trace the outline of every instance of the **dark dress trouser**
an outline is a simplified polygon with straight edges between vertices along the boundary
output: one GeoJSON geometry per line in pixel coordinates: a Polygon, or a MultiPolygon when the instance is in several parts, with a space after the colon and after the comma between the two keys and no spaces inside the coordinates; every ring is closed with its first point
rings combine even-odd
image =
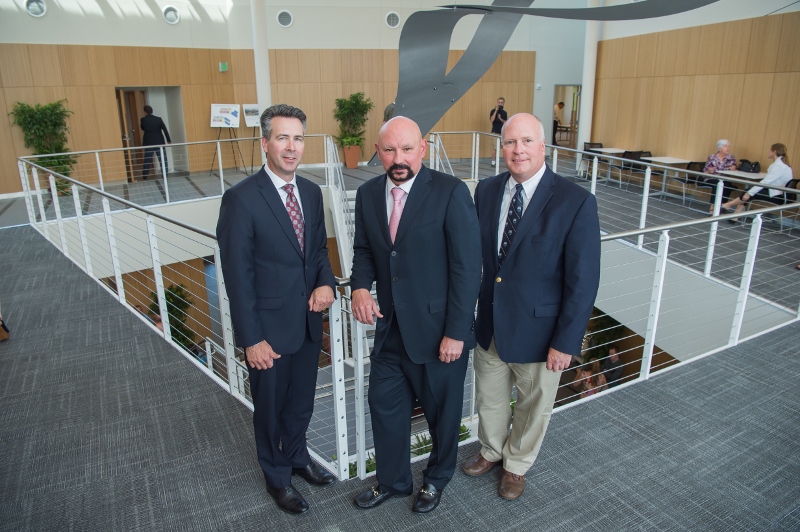
{"type": "Polygon", "coordinates": [[[294,354],[277,353],[282,356],[273,361],[273,367],[267,370],[249,369],[250,387],[254,408],[253,420],[258,460],[268,485],[275,489],[290,486],[292,468],[303,468],[311,462],[306,443],[306,433],[313,412],[321,339],[313,342],[306,331],[306,337],[300,349],[294,354]]]}
{"type": "Polygon", "coordinates": [[[160,160],[162,154],[164,158],[163,162],[164,166],[162,166],[168,170],[168,160],[165,146],[162,152],[160,147],[145,147],[142,176],[148,178],[154,155],[160,160]]]}
{"type": "Polygon", "coordinates": [[[411,416],[415,397],[419,399],[427,421],[433,445],[427,466],[423,473],[423,483],[430,483],[439,490],[445,487],[454,474],[457,459],[459,435],[462,415],[464,382],[468,361],[468,350],[457,361],[446,364],[437,360],[426,364],[416,364],[409,358],[402,341],[396,318],[386,316],[392,321],[379,355],[371,355],[368,398],[372,423],[377,479],[381,489],[394,494],[411,494],[413,490],[410,460],[411,416]]]}

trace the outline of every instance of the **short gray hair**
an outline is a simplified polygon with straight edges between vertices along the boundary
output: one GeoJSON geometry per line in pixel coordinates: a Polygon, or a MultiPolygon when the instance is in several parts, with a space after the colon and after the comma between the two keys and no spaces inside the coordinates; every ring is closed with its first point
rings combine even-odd
{"type": "Polygon", "coordinates": [[[717,150],[721,149],[723,146],[731,144],[729,140],[725,139],[722,139],[718,141],[716,145],[717,150]]]}
{"type": "MultiPolygon", "coordinates": [[[[539,141],[544,142],[546,141],[544,127],[541,120],[534,115],[530,115],[536,119],[538,123],[538,127],[536,129],[539,136],[539,141]]],[[[509,122],[516,114],[504,122],[501,131],[501,141],[502,143],[504,129],[509,122]]],[[[525,114],[524,112],[519,114],[525,114]]]]}
{"type": "Polygon", "coordinates": [[[305,114],[301,109],[285,104],[276,104],[266,109],[260,117],[260,121],[262,137],[269,140],[271,135],[271,122],[272,118],[276,117],[295,118],[301,121],[304,133],[306,129],[307,119],[305,114]]]}

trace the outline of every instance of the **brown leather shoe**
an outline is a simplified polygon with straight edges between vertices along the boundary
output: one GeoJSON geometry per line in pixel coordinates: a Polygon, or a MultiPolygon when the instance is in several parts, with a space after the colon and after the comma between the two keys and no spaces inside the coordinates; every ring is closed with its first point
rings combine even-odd
{"type": "Polygon", "coordinates": [[[480,476],[485,474],[501,462],[491,462],[485,459],[480,452],[466,461],[462,467],[464,473],[470,476],[480,476]]]}
{"type": "Polygon", "coordinates": [[[523,476],[516,475],[505,470],[504,469],[499,483],[498,490],[499,495],[505,499],[512,500],[519,498],[523,492],[525,487],[525,477],[523,476]]]}

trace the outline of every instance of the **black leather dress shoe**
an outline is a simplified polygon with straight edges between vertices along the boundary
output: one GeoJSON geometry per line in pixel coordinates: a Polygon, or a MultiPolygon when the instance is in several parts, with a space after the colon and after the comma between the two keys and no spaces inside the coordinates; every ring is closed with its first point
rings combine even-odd
{"type": "Polygon", "coordinates": [[[335,482],[336,477],[313,461],[303,468],[292,468],[292,474],[299,476],[307,481],[308,483],[319,486],[324,486],[335,482]]]}
{"type": "Polygon", "coordinates": [[[412,509],[415,513],[427,513],[435,509],[438,505],[440,501],[442,492],[444,490],[437,490],[432,484],[424,484],[420,490],[414,503],[412,509]]]}
{"type": "Polygon", "coordinates": [[[383,491],[378,484],[355,497],[354,502],[355,506],[362,509],[370,509],[378,506],[391,497],[395,496],[395,494],[383,491]]]}
{"type": "Polygon", "coordinates": [[[267,486],[268,493],[273,497],[279,508],[286,512],[293,514],[301,514],[307,511],[309,506],[303,496],[291,486],[280,488],[274,488],[267,486]]]}

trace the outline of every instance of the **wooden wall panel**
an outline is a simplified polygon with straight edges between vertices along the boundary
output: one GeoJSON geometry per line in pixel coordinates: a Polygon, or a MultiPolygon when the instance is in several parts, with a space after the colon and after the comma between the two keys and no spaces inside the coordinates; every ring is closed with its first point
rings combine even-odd
{"type": "Polygon", "coordinates": [[[230,68],[233,78],[233,84],[250,84],[255,85],[255,71],[254,54],[253,50],[231,50],[231,59],[230,68]]]}
{"type": "Polygon", "coordinates": [[[61,75],[64,85],[69,86],[81,86],[92,85],[90,64],[88,50],[88,46],[58,46],[61,75]]]}
{"type": "MultiPolygon", "coordinates": [[[[220,72],[218,63],[225,62],[230,65],[231,57],[231,50],[209,50],[209,63],[204,67],[210,70],[211,82],[216,85],[229,85],[233,83],[233,76],[229,69],[227,72],[220,72]]],[[[223,104],[227,102],[219,102],[223,104]]]]}
{"type": "Polygon", "coordinates": [[[732,142],[734,154],[739,158],[765,161],[766,150],[773,142],[782,142],[792,148],[800,143],[800,106],[797,102],[800,91],[800,13],[762,17],[599,42],[592,140],[619,148],[652,150],[655,155],[666,155],[701,161],[714,151],[717,139],[726,138],[732,142]],[[620,61],[612,61],[612,50],[619,50],[620,61]],[[622,64],[617,73],[611,67],[617,62],[622,64]]]}
{"type": "Polygon", "coordinates": [[[113,47],[103,46],[87,46],[87,52],[89,63],[91,80],[91,84],[95,86],[102,85],[117,85],[117,76],[115,64],[115,56],[113,47]]]}
{"type": "MultiPolygon", "coordinates": [[[[744,73],[746,70],[748,53],[752,23],[752,19],[745,19],[723,23],[724,33],[722,45],[722,53],[720,61],[720,74],[739,73],[744,73]]],[[[705,73],[699,71],[698,75],[705,73]]]]}
{"type": "MultiPolygon", "coordinates": [[[[340,83],[344,81],[342,68],[341,67],[343,50],[335,49],[322,49],[320,52],[320,78],[323,83],[340,83]]],[[[270,49],[270,59],[271,79],[273,83],[281,81],[277,78],[272,74],[273,65],[273,51],[270,49]]]]}
{"type": "Polygon", "coordinates": [[[188,53],[188,49],[172,48],[168,48],[164,50],[164,60],[168,67],[166,73],[166,85],[171,86],[176,86],[185,85],[191,83],[191,77],[188,53]]]}
{"type": "Polygon", "coordinates": [[[724,24],[713,24],[700,27],[700,32],[697,53],[697,64],[695,73],[705,75],[716,74],[720,74],[720,65],[723,54],[723,42],[725,34],[725,28],[724,24]]]}
{"type": "MultiPolygon", "coordinates": [[[[675,66],[674,75],[693,75],[697,74],[699,49],[701,38],[701,27],[697,27],[687,28],[676,31],[677,35],[677,45],[673,52],[675,56],[675,66]]],[[[668,49],[662,51],[668,55],[672,55],[668,49]]]]}
{"type": "Polygon", "coordinates": [[[3,44],[0,48],[0,79],[2,82],[2,87],[8,88],[17,87],[29,87],[34,86],[33,79],[28,52],[28,45],[22,44],[3,44]]]}
{"type": "MultiPolygon", "coordinates": [[[[7,104],[5,90],[6,89],[0,88],[0,167],[7,170],[0,172],[0,191],[11,192],[17,192],[22,190],[21,182],[17,168],[16,160],[17,154],[14,148],[14,140],[12,137],[11,123],[12,117],[7,116],[11,109],[7,104]]],[[[18,126],[13,128],[19,130],[18,126]]]]}
{"type": "Polygon", "coordinates": [[[800,12],[794,12],[781,15],[781,31],[778,49],[777,51],[776,72],[781,72],[800,71],[800,12]]]}
{"type": "Polygon", "coordinates": [[[33,79],[33,85],[39,87],[54,87],[63,86],[58,48],[56,45],[28,45],[29,58],[31,63],[30,66],[33,79]]]}
{"type": "MultiPolygon", "coordinates": [[[[382,81],[386,83],[393,83],[396,87],[399,77],[399,55],[397,50],[383,49],[385,50],[381,50],[382,54],[382,81]]],[[[396,91],[392,98],[396,95],[396,91]]]]}
{"type": "MultiPolygon", "coordinates": [[[[190,49],[186,51],[189,69],[189,83],[193,85],[209,85],[213,83],[212,78],[212,72],[210,66],[211,59],[210,50],[204,49],[190,49]]],[[[217,102],[220,103],[229,103],[227,102],[217,102]]]]}
{"type": "Polygon", "coordinates": [[[751,73],[776,72],[777,57],[783,19],[781,17],[767,16],[753,20],[747,59],[746,72],[751,73]]]}
{"type": "Polygon", "coordinates": [[[735,153],[738,159],[745,158],[752,160],[763,159],[762,149],[766,132],[774,74],[770,73],[746,75],[744,81],[737,134],[737,144],[735,153]]]}
{"type": "Polygon", "coordinates": [[[140,49],[140,57],[142,69],[142,76],[138,86],[164,86],[168,85],[168,78],[167,71],[171,66],[166,60],[166,52],[164,48],[146,47],[140,49]]]}
{"type": "Polygon", "coordinates": [[[122,87],[132,87],[141,86],[141,81],[143,76],[141,60],[140,49],[135,47],[112,47],[114,56],[114,67],[116,71],[116,83],[122,87]]]}

